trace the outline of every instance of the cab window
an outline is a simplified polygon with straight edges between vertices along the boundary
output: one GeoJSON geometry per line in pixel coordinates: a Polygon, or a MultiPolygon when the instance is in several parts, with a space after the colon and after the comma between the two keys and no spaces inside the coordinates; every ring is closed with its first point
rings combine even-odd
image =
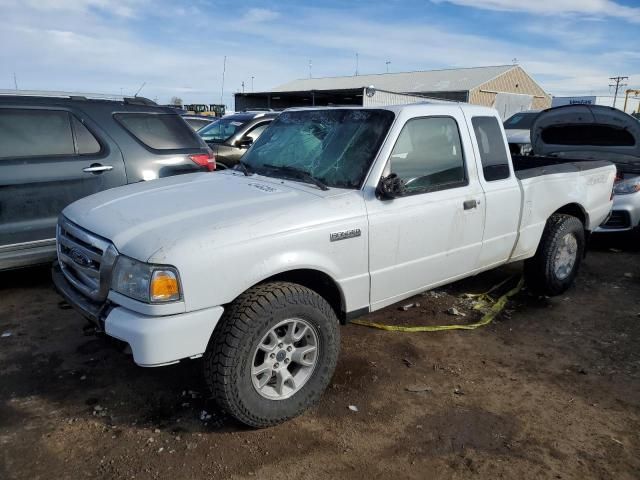
{"type": "Polygon", "coordinates": [[[493,181],[506,179],[510,177],[509,161],[504,139],[498,121],[495,117],[485,116],[472,117],[472,123],[480,154],[481,162],[483,169],[483,176],[486,181],[493,181]]]}
{"type": "Polygon", "coordinates": [[[467,179],[463,151],[458,126],[455,120],[450,117],[428,117],[412,119],[405,124],[392,151],[390,161],[390,170],[403,180],[408,194],[420,193],[464,186],[468,183],[467,179]]]}

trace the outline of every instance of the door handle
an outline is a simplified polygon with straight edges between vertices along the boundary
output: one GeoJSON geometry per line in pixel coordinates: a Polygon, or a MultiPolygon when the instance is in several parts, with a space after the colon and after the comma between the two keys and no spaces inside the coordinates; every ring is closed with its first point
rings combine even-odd
{"type": "Polygon", "coordinates": [[[93,164],[92,165],[83,169],[83,172],[90,173],[100,173],[105,171],[109,171],[113,169],[113,166],[109,165],[93,164]]]}
{"type": "Polygon", "coordinates": [[[467,200],[463,202],[463,206],[464,210],[469,210],[477,207],[478,203],[478,201],[476,200],[467,200]]]}

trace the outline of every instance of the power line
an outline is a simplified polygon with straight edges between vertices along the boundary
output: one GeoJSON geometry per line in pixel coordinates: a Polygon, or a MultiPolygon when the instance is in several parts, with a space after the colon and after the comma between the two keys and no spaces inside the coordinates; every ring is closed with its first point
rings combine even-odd
{"type": "Polygon", "coordinates": [[[626,76],[617,76],[615,77],[609,77],[609,80],[611,80],[616,83],[613,83],[609,84],[609,87],[615,87],[615,91],[614,95],[613,106],[615,108],[618,92],[620,87],[621,88],[627,86],[627,83],[622,83],[630,77],[626,76]]]}

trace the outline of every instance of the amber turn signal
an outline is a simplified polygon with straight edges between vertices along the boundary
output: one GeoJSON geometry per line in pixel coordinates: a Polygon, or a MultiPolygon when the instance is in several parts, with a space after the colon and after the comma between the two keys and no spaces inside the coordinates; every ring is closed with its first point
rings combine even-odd
{"type": "Polygon", "coordinates": [[[153,302],[163,302],[179,300],[180,298],[180,292],[179,285],[176,273],[170,270],[154,270],[150,284],[150,300],[153,302]]]}

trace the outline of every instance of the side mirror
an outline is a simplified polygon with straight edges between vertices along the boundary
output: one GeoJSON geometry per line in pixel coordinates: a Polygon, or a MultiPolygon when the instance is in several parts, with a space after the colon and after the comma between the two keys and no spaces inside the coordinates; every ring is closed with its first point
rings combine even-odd
{"type": "Polygon", "coordinates": [[[249,137],[250,136],[246,136],[239,139],[241,140],[236,141],[236,147],[245,149],[250,147],[251,146],[253,142],[253,138],[249,137]]]}
{"type": "Polygon", "coordinates": [[[389,176],[381,178],[376,190],[378,197],[382,199],[394,199],[406,195],[406,186],[404,181],[393,172],[389,176]]]}

